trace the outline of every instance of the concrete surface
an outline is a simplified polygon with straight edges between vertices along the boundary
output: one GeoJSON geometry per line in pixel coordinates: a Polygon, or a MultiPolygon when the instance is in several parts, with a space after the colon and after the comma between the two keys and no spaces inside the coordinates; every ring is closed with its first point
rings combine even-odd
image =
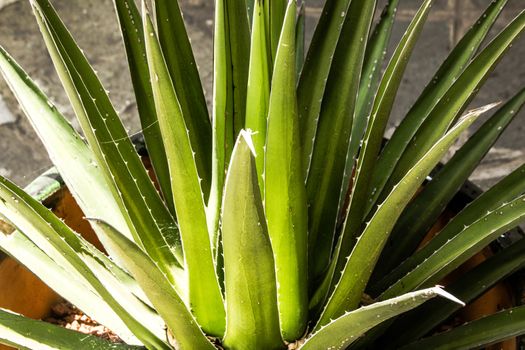
{"type": "MultiPolygon", "coordinates": [[[[111,91],[112,99],[131,134],[140,130],[123,48],[112,6],[111,0],[52,0],[53,3],[94,66],[107,89],[111,91]]],[[[427,24],[408,66],[406,74],[398,94],[389,128],[391,130],[409,108],[453,45],[477,18],[491,0],[436,0],[427,24]]],[[[27,0],[0,0],[0,42],[20,63],[67,116],[72,118],[72,112],[48,57],[27,0]]],[[[23,185],[50,166],[50,162],[42,146],[18,107],[4,81],[0,78],[0,173],[23,185]]],[[[472,177],[475,182],[485,188],[525,161],[524,113],[522,111],[472,177]]],[[[181,0],[196,57],[209,101],[211,96],[212,56],[213,0],[181,0]]],[[[522,61],[525,56],[525,42],[523,37],[517,42],[502,61],[473,102],[472,107],[508,98],[525,84],[525,68],[522,61]]],[[[398,13],[398,20],[395,26],[392,43],[396,44],[422,0],[402,0],[398,13]]],[[[496,33],[525,7],[523,0],[510,0],[499,20],[490,36],[496,33]]],[[[308,39],[322,8],[323,0],[309,0],[307,10],[308,39]]],[[[394,49],[392,44],[389,53],[394,49]]]]}

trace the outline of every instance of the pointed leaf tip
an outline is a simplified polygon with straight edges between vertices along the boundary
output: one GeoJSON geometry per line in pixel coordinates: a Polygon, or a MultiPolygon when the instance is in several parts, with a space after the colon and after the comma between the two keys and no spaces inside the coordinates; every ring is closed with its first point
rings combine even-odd
{"type": "Polygon", "coordinates": [[[460,121],[470,117],[476,117],[487,112],[488,111],[498,106],[502,103],[502,101],[498,101],[498,102],[491,103],[474,109],[470,110],[462,117],[458,120],[460,121]]]}
{"type": "Polygon", "coordinates": [[[443,289],[445,287],[438,285],[433,288],[430,289],[430,291],[442,297],[458,304],[463,306],[467,305],[464,302],[453,295],[449,293],[443,289]]]}
{"type": "Polygon", "coordinates": [[[243,129],[243,130],[240,131],[240,136],[238,140],[244,140],[250,149],[253,155],[256,156],[257,156],[253,142],[252,135],[255,133],[248,129],[248,130],[243,129]]]}

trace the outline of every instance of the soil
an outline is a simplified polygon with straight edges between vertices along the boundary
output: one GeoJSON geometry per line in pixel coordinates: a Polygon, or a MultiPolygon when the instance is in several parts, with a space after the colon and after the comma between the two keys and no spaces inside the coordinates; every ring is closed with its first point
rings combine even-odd
{"type": "Polygon", "coordinates": [[[80,310],[70,303],[66,301],[62,301],[54,306],[51,311],[51,315],[43,320],[44,321],[64,327],[64,328],[74,330],[84,334],[94,335],[115,343],[122,343],[123,341],[114,333],[109,329],[98,323],[85,314],[80,310]]]}

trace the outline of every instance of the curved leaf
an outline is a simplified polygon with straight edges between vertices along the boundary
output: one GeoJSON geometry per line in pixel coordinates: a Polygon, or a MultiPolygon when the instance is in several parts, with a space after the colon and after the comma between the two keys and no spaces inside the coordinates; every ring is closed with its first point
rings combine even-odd
{"type": "MultiPolygon", "coordinates": [[[[86,286],[87,291],[97,294],[103,302],[109,306],[125,325],[142,343],[148,346],[155,346],[161,349],[167,349],[162,330],[151,317],[152,315],[144,310],[144,305],[128,292],[121,294],[110,286],[113,280],[100,280],[93,270],[91,270],[86,260],[94,258],[88,246],[64,223],[49,210],[36,200],[4,178],[0,177],[0,213],[8,219],[13,225],[30,239],[59,265],[67,271],[70,276],[86,286]]],[[[118,334],[128,334],[120,323],[108,317],[109,325],[118,334]]]]}
{"type": "Polygon", "coordinates": [[[53,350],[57,349],[72,350],[76,349],[119,350],[125,350],[142,349],[142,347],[123,344],[113,343],[93,335],[87,335],[55,325],[41,321],[33,320],[11,312],[6,310],[0,309],[0,343],[27,349],[53,350]]]}
{"type": "Polygon", "coordinates": [[[309,337],[300,349],[305,350],[330,349],[344,349],[364,334],[370,329],[379,324],[389,319],[414,308],[420,305],[426,301],[436,296],[440,296],[459,304],[463,304],[461,301],[444,291],[439,287],[436,287],[405,294],[399,297],[365,306],[344,315],[332,321],[309,337]]]}
{"type": "Polygon", "coordinates": [[[183,259],[180,239],[175,222],[151,181],[113,106],[95,73],[54,10],[48,0],[32,0],[31,3],[41,31],[55,66],[90,146],[115,198],[121,199],[125,210],[130,218],[133,237],[174,281],[183,259]]]}
{"type": "Polygon", "coordinates": [[[189,290],[189,300],[192,310],[203,329],[210,334],[220,336],[224,335],[225,319],[224,306],[215,269],[211,242],[208,230],[204,200],[199,181],[197,168],[188,130],[173,86],[155,34],[152,22],[144,5],[143,10],[145,39],[146,49],[159,124],[168,161],[174,203],[181,235],[189,290]]]}
{"type": "Polygon", "coordinates": [[[450,53],[435,74],[433,79],[426,87],[415,103],[401,122],[379,156],[376,169],[373,175],[371,189],[375,189],[372,194],[374,197],[368,208],[376,201],[395,166],[411,139],[439,101],[455,81],[458,75],[462,73],[467,64],[475,54],[508,0],[497,0],[492,2],[474,25],[462,38],[450,53]]]}
{"type": "Polygon", "coordinates": [[[315,328],[316,329],[328,323],[330,319],[337,317],[357,307],[360,301],[363,292],[374,267],[393,227],[403,210],[431,170],[436,165],[447,150],[462,132],[475,121],[478,116],[491,106],[473,111],[460,120],[461,121],[433,146],[431,150],[422,158],[396,186],[375,213],[364,229],[357,241],[345,264],[341,277],[327,303],[315,328]]]}
{"type": "Polygon", "coordinates": [[[86,314],[94,319],[110,328],[123,339],[132,344],[141,344],[136,338],[101,297],[97,294],[83,281],[75,277],[75,273],[57,264],[52,258],[41,249],[32,242],[29,238],[16,229],[14,232],[4,235],[0,233],[0,248],[7,254],[15,259],[31,271],[36,276],[42,280],[48,286],[64,298],[75,305],[86,314]]]}
{"type": "MultiPolygon", "coordinates": [[[[525,254],[525,239],[521,239],[520,241],[494,255],[463,275],[453,283],[446,287],[448,291],[466,303],[469,303],[509,275],[525,267],[525,262],[523,258],[525,254]]],[[[457,305],[443,300],[433,300],[420,308],[400,317],[391,327],[388,332],[384,337],[390,348],[398,348],[402,343],[406,344],[416,340],[428,333],[455,313],[461,307],[457,305]],[[432,317],[424,317],[424,315],[432,315],[432,317]]]]}
{"type": "Polygon", "coordinates": [[[356,173],[353,179],[353,185],[348,207],[345,216],[343,227],[333,254],[330,269],[317,293],[321,295],[329,295],[338,279],[340,273],[347,262],[346,258],[350,253],[355,243],[355,238],[359,233],[362,223],[370,178],[382,143],[384,130],[394,101],[395,95],[401,81],[406,64],[424,24],[433,0],[426,0],[422,5],[413,19],[395,51],[393,56],[382,79],[375,98],[370,119],[357,162],[356,173]]]}
{"type": "Polygon", "coordinates": [[[525,306],[520,306],[496,313],[455,328],[450,331],[401,347],[400,350],[414,350],[425,349],[446,350],[450,349],[467,350],[494,343],[523,334],[525,333],[525,306]]]}
{"type": "Polygon", "coordinates": [[[156,265],[137,245],[128,239],[111,226],[97,219],[88,219],[96,222],[103,227],[107,235],[107,239],[116,251],[120,251],[121,255],[126,257],[126,262],[130,272],[141,286],[149,299],[162,317],[181,350],[211,350],[216,349],[212,343],[208,340],[198,325],[195,319],[162,271],[156,265]]]}
{"type": "Polygon", "coordinates": [[[382,195],[386,195],[390,189],[406,172],[434,143],[448,129],[467,107],[491,72],[516,39],[525,29],[525,9],[502,31],[474,59],[437,102],[404,151],[386,185],[382,195]]]}
{"type": "Polygon", "coordinates": [[[391,270],[414,252],[419,244],[443,211],[448,203],[462,186],[482,159],[516,115],[525,102],[525,88],[501,108],[471,136],[468,140],[432,179],[409,205],[396,224],[386,249],[381,258],[381,270],[376,271],[379,276],[391,270]]]}
{"type": "Polygon", "coordinates": [[[478,214],[479,219],[473,223],[465,226],[463,230],[447,242],[419,265],[391,286],[379,296],[380,301],[403,293],[438,281],[464,262],[503,233],[516,226],[525,219],[525,194],[509,202],[492,211],[478,214]]]}
{"type": "Polygon", "coordinates": [[[515,170],[491,188],[482,194],[472,202],[459,213],[429,242],[423,247],[405,260],[397,267],[382,279],[372,285],[370,291],[374,294],[383,291],[424,261],[448,241],[453,238],[463,230],[465,225],[470,225],[479,219],[481,213],[493,211],[506,202],[525,192],[525,164],[515,170]]]}
{"type": "Polygon", "coordinates": [[[93,153],[63,115],[52,105],[44,94],[5,50],[0,47],[0,69],[8,84],[45,147],[51,159],[57,168],[73,196],[86,215],[98,215],[102,218],[106,219],[124,232],[127,236],[131,237],[126,220],[129,219],[112,195],[109,187],[100,168],[96,164],[95,157],[93,153]]]}

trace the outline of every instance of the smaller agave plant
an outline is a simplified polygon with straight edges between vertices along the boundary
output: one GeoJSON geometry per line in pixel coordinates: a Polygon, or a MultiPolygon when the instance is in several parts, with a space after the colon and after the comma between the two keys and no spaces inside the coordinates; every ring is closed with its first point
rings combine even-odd
{"type": "Polygon", "coordinates": [[[14,229],[0,238],[0,246],[78,308],[119,335],[124,343],[114,343],[0,310],[0,343],[34,349],[285,349],[467,349],[525,333],[525,307],[515,307],[434,336],[434,329],[501,279],[525,265],[525,239],[502,250],[446,287],[451,294],[436,286],[445,276],[525,218],[525,166],[521,166],[454,216],[424,248],[417,248],[447,205],[525,102],[524,88],[488,119],[444,166],[435,168],[456,139],[493,104],[463,113],[487,77],[525,27],[525,11],[521,13],[481,50],[481,45],[507,0],[494,0],[448,56],[387,143],[382,138],[406,66],[433,2],[424,0],[382,74],[381,70],[398,2],[390,0],[374,29],[375,0],[327,0],[304,61],[304,7],[298,12],[296,0],[216,0],[215,7],[213,104],[210,118],[179,5],[175,0],[153,0],[151,15],[143,2],[141,12],[133,0],[114,0],[126,50],[144,136],[153,172],[146,170],[99,79],[48,0],[30,0],[38,25],[82,130],[82,137],[5,51],[0,48],[0,69],[64,180],[109,254],[100,252],[35,199],[8,180],[0,176],[0,214],[14,229]]]}

